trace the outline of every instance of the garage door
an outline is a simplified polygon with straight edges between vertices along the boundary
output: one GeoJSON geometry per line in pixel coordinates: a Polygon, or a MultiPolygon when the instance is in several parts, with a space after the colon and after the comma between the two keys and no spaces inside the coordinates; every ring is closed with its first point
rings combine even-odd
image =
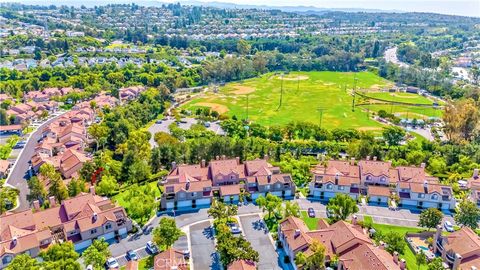
{"type": "Polygon", "coordinates": [[[88,247],[92,244],[92,240],[88,240],[75,244],[75,249],[76,251],[84,249],[88,247]]]}
{"type": "Polygon", "coordinates": [[[118,231],[119,233],[119,235],[123,235],[127,234],[127,228],[122,228],[118,231]]]}
{"type": "Polygon", "coordinates": [[[271,192],[271,194],[279,197],[282,196],[282,192],[280,191],[274,191],[276,192],[271,192]]]}
{"type": "Polygon", "coordinates": [[[424,208],[436,208],[438,207],[438,203],[428,202],[424,202],[423,205],[424,208]]]}
{"type": "Polygon", "coordinates": [[[188,201],[179,201],[177,205],[179,207],[191,207],[192,205],[192,201],[190,200],[186,200],[188,201]]]}
{"type": "Polygon", "coordinates": [[[292,191],[290,190],[286,190],[285,192],[285,196],[291,196],[292,195],[292,191]]]}
{"type": "Polygon", "coordinates": [[[417,201],[413,200],[406,199],[402,199],[401,201],[402,205],[411,206],[417,206],[417,201]]]}
{"type": "Polygon", "coordinates": [[[331,198],[335,197],[336,194],[333,192],[325,192],[324,195],[326,198],[331,198]]]}
{"type": "Polygon", "coordinates": [[[114,238],[115,234],[115,232],[112,232],[105,234],[99,238],[105,238],[103,239],[108,240],[114,238]]]}
{"type": "Polygon", "coordinates": [[[314,193],[314,197],[320,197],[321,195],[321,191],[314,191],[313,195],[314,193]]]}
{"type": "Polygon", "coordinates": [[[210,205],[210,199],[208,198],[204,199],[200,199],[196,200],[196,203],[198,206],[203,205],[210,205]]]}
{"type": "Polygon", "coordinates": [[[171,209],[174,208],[174,202],[167,202],[166,207],[167,209],[171,209]]]}

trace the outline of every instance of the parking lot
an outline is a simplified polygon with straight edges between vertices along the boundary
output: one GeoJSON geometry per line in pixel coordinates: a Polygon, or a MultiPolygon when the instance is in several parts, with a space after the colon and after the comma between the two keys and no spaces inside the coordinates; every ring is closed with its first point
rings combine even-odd
{"type": "MultiPolygon", "coordinates": [[[[150,143],[152,147],[156,145],[153,138],[156,133],[161,132],[170,133],[169,128],[169,126],[173,123],[175,123],[175,119],[169,118],[167,119],[161,120],[161,122],[155,123],[151,126],[148,129],[152,136],[150,140],[150,143]]],[[[184,118],[178,123],[178,127],[185,130],[190,129],[192,125],[193,125],[199,122],[196,119],[192,118],[184,118]]],[[[208,125],[207,129],[214,132],[215,134],[219,135],[223,135],[225,134],[223,130],[220,126],[219,123],[213,122],[209,122],[209,127],[208,125]]]]}
{"type": "Polygon", "coordinates": [[[279,261],[278,255],[269,237],[269,233],[264,223],[258,214],[253,214],[255,215],[241,216],[240,220],[245,237],[251,244],[253,249],[259,252],[259,258],[258,269],[266,269],[279,270],[283,269],[279,265],[278,259],[279,261]]]}
{"type": "Polygon", "coordinates": [[[220,270],[221,268],[219,261],[218,255],[215,251],[215,246],[214,241],[213,232],[210,221],[206,221],[190,226],[191,257],[194,269],[207,269],[220,270]]]}

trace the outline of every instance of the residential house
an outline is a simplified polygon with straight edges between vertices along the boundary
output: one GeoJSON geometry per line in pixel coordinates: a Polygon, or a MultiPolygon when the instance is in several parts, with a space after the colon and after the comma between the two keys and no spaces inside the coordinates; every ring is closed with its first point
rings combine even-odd
{"type": "Polygon", "coordinates": [[[161,205],[163,209],[170,209],[180,207],[189,207],[206,206],[210,205],[212,198],[216,196],[227,202],[235,203],[239,201],[243,192],[248,193],[252,199],[256,199],[260,195],[265,195],[271,193],[277,196],[290,197],[294,195],[295,189],[291,176],[287,174],[280,173],[280,169],[269,164],[266,159],[259,159],[248,161],[241,163],[239,158],[231,159],[221,158],[217,156],[216,159],[211,161],[207,166],[205,160],[195,165],[183,165],[177,166],[174,161],[171,172],[165,177],[161,183],[165,187],[165,191],[162,195],[161,205]]]}
{"type": "Polygon", "coordinates": [[[33,257],[38,256],[39,252],[51,244],[66,241],[72,241],[77,251],[89,247],[94,239],[103,238],[108,240],[118,236],[125,236],[132,228],[132,223],[123,208],[114,204],[108,199],[96,195],[92,186],[90,193],[82,193],[75,197],[65,200],[58,206],[53,196],[49,198],[50,208],[41,210],[39,201],[33,201],[34,209],[14,213],[9,211],[0,216],[0,269],[5,269],[16,255],[26,253],[33,257]]]}
{"type": "Polygon", "coordinates": [[[143,86],[130,86],[132,87],[127,87],[119,89],[119,95],[120,101],[131,100],[136,99],[139,95],[142,92],[146,90],[147,89],[143,86]]]}
{"type": "Polygon", "coordinates": [[[6,179],[8,175],[11,165],[10,161],[6,160],[0,160],[0,179],[6,179]]]}
{"type": "Polygon", "coordinates": [[[480,176],[479,169],[474,169],[473,172],[472,176],[469,180],[468,178],[467,186],[470,191],[470,196],[468,197],[480,207],[480,176]]]}
{"type": "Polygon", "coordinates": [[[442,235],[442,226],[439,225],[434,236],[433,247],[435,253],[440,253],[443,260],[454,270],[469,270],[478,269],[480,266],[480,237],[478,234],[468,227],[463,227],[459,230],[447,235],[442,235]]]}
{"type": "Polygon", "coordinates": [[[154,261],[153,270],[170,270],[174,269],[179,270],[188,270],[189,266],[188,259],[186,258],[184,253],[174,248],[170,248],[158,254],[154,257],[154,261]]]}
{"type": "Polygon", "coordinates": [[[257,268],[255,262],[246,260],[236,260],[234,261],[228,265],[227,270],[256,270],[257,268]]]}
{"type": "Polygon", "coordinates": [[[318,225],[316,230],[309,230],[302,219],[294,217],[289,217],[279,223],[278,230],[278,239],[282,243],[282,247],[292,263],[293,269],[301,269],[294,262],[297,254],[301,252],[307,257],[312,254],[311,245],[316,240],[325,247],[325,261],[328,265],[334,258],[338,258],[337,270],[355,270],[372,269],[381,270],[406,269],[406,265],[404,260],[400,260],[396,252],[393,256],[384,250],[384,246],[375,246],[373,242],[369,237],[362,227],[356,224],[356,217],[354,216],[351,223],[343,221],[339,221],[331,225],[321,220],[318,225]]]}
{"type": "Polygon", "coordinates": [[[333,197],[338,193],[348,194],[355,200],[361,195],[368,196],[371,203],[384,204],[388,204],[391,199],[398,200],[399,205],[406,207],[411,207],[428,208],[432,207],[444,210],[451,210],[455,208],[456,202],[453,195],[453,189],[449,186],[440,184],[437,178],[429,175],[425,172],[425,163],[419,167],[407,166],[393,167],[390,162],[377,161],[375,157],[371,160],[367,156],[367,160],[362,160],[356,163],[354,159],[349,161],[335,160],[323,161],[312,170],[313,176],[312,180],[309,185],[310,192],[309,197],[313,199],[323,199],[327,200],[333,197]]]}

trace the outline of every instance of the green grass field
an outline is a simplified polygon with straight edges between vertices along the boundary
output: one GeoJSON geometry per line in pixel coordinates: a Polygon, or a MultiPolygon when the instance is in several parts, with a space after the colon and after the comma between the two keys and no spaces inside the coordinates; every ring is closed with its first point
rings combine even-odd
{"type": "MultiPolygon", "coordinates": [[[[361,130],[381,130],[382,124],[370,119],[364,107],[357,107],[352,113],[352,91],[355,76],[357,80],[357,90],[368,91],[372,93],[381,89],[392,85],[392,83],[370,72],[347,73],[337,72],[292,72],[281,79],[280,75],[269,73],[257,78],[250,79],[240,82],[230,83],[219,89],[218,93],[210,92],[195,98],[181,107],[192,111],[199,107],[209,107],[221,114],[234,115],[241,119],[246,118],[247,110],[247,94],[248,96],[248,118],[258,123],[266,125],[283,125],[293,121],[307,121],[315,123],[320,123],[320,113],[319,108],[323,110],[322,126],[328,128],[355,128],[361,130]],[[281,107],[280,102],[282,80],[283,82],[283,97],[281,107]]],[[[418,95],[402,93],[401,100],[412,100],[420,102],[428,102],[427,99],[418,95]]],[[[416,112],[411,108],[405,108],[405,112],[416,112]]]]}

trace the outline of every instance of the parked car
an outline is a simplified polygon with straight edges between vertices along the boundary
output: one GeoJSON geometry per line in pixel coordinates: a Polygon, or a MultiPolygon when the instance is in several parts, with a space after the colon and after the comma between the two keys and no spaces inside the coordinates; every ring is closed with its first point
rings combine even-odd
{"type": "Polygon", "coordinates": [[[158,124],[162,124],[162,120],[158,120],[154,123],[158,124]]]}
{"type": "Polygon", "coordinates": [[[308,208],[308,215],[310,218],[314,218],[316,216],[315,212],[313,208],[308,208]]]}
{"type": "Polygon", "coordinates": [[[239,224],[233,223],[228,223],[228,225],[230,228],[231,233],[234,234],[240,234],[242,232],[238,225],[239,224]]]}
{"type": "Polygon", "coordinates": [[[444,223],[444,227],[447,232],[454,232],[453,224],[449,221],[445,221],[444,223]]]}
{"type": "Polygon", "coordinates": [[[117,260],[115,258],[111,257],[107,259],[106,265],[107,269],[112,269],[119,268],[119,264],[117,260]]]}
{"type": "Polygon", "coordinates": [[[148,241],[146,245],[146,249],[150,254],[154,254],[158,253],[158,249],[156,245],[151,241],[148,241]]]}
{"type": "Polygon", "coordinates": [[[205,122],[204,125],[207,129],[208,128],[212,125],[208,122],[205,122]]]}
{"type": "Polygon", "coordinates": [[[131,250],[129,250],[128,252],[127,250],[126,256],[127,260],[136,260],[134,261],[138,260],[138,256],[135,251],[131,250]]]}
{"type": "Polygon", "coordinates": [[[183,250],[183,254],[185,259],[189,259],[190,258],[190,254],[189,250],[183,250]]]}

